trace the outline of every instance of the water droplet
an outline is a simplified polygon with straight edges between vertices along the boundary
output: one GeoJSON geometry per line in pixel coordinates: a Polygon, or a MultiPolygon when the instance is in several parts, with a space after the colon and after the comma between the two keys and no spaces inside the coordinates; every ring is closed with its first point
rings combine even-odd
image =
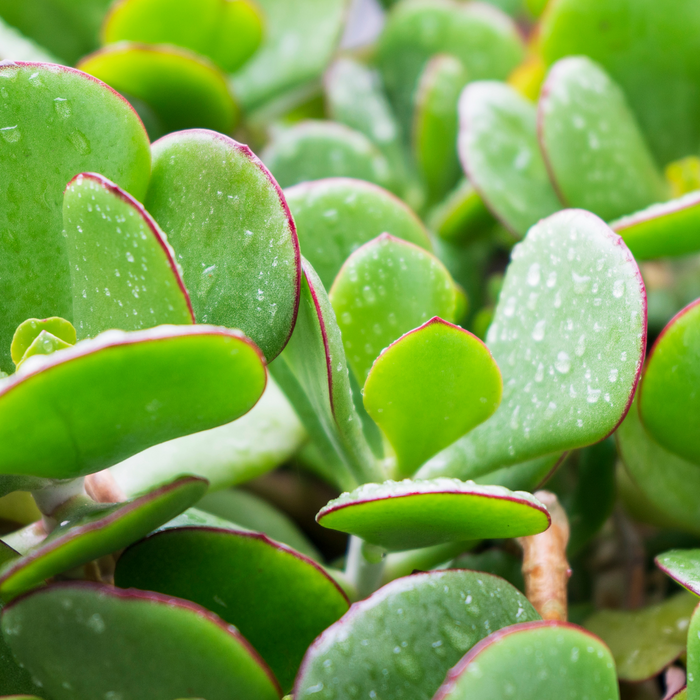
{"type": "Polygon", "coordinates": [[[583,333],[579,338],[575,346],[574,350],[577,357],[581,357],[585,353],[586,347],[585,343],[586,339],[583,333]]]}
{"type": "Polygon", "coordinates": [[[527,274],[527,283],[531,286],[536,286],[539,284],[541,275],[540,271],[540,267],[539,263],[533,263],[530,267],[527,274]]]}
{"type": "Polygon", "coordinates": [[[574,285],[574,292],[578,294],[582,294],[586,293],[591,280],[590,276],[584,275],[579,275],[575,272],[572,272],[572,276],[574,285]]]}
{"type": "Polygon", "coordinates": [[[21,134],[16,124],[15,126],[5,127],[0,129],[0,133],[5,141],[9,143],[14,143],[20,140],[21,134]]]}
{"type": "Polygon", "coordinates": [[[79,130],[76,130],[67,136],[69,141],[80,155],[87,155],[91,153],[91,145],[84,133],[79,130]]]}
{"type": "Polygon", "coordinates": [[[619,373],[617,369],[611,369],[608,374],[608,378],[610,382],[614,382],[617,381],[618,375],[619,373]]]}
{"type": "Polygon", "coordinates": [[[515,312],[517,301],[515,297],[509,297],[505,304],[504,311],[504,315],[507,317],[512,317],[515,312]]]}
{"type": "Polygon", "coordinates": [[[99,634],[103,633],[105,631],[106,627],[105,623],[102,617],[99,613],[95,613],[89,617],[86,623],[87,626],[96,633],[99,634]]]}
{"type": "Polygon", "coordinates": [[[569,355],[565,351],[560,351],[554,364],[557,371],[563,374],[567,374],[571,368],[571,363],[569,355]]]}
{"type": "Polygon", "coordinates": [[[623,280],[616,280],[613,285],[613,297],[619,298],[623,296],[625,289],[625,284],[623,280]]]}
{"type": "Polygon", "coordinates": [[[589,386],[587,390],[587,402],[592,404],[597,402],[599,398],[601,393],[601,389],[594,389],[589,386]]]}
{"type": "Polygon", "coordinates": [[[132,253],[128,251],[126,253],[126,257],[128,261],[133,263],[135,260],[135,259],[132,253]]]}
{"type": "Polygon", "coordinates": [[[542,319],[536,323],[531,335],[532,339],[538,342],[544,339],[545,334],[545,330],[546,320],[542,319]]]}
{"type": "Polygon", "coordinates": [[[66,119],[72,117],[72,108],[70,102],[67,98],[59,98],[54,98],[54,108],[56,112],[61,118],[66,119]]]}

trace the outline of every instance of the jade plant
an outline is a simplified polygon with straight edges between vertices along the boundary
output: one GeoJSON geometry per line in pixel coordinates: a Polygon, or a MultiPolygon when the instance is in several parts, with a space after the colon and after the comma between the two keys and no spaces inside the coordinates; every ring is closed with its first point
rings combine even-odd
{"type": "Polygon", "coordinates": [[[697,439],[700,369],[700,202],[698,10],[694,1],[612,0],[386,0],[373,38],[358,46],[352,35],[369,20],[362,7],[340,0],[259,0],[0,0],[0,285],[5,303],[0,317],[0,697],[48,700],[273,700],[532,698],[588,700],[700,697],[700,444],[697,439]]]}

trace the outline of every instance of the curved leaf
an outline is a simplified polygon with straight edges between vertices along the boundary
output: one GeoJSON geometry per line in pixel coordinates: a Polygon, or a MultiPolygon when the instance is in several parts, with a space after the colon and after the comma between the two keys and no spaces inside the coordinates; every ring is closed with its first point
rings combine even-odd
{"type": "Polygon", "coordinates": [[[54,317],[46,319],[28,319],[19,325],[13,336],[11,346],[11,359],[18,366],[29,350],[43,331],[58,340],[62,340],[66,346],[74,345],[77,341],[76,331],[71,323],[60,317],[54,317]]]}
{"type": "Polygon", "coordinates": [[[672,550],[659,555],[655,559],[656,565],[665,573],[675,581],[688,590],[698,596],[700,596],[700,549],[690,549],[688,550],[672,550]]]}

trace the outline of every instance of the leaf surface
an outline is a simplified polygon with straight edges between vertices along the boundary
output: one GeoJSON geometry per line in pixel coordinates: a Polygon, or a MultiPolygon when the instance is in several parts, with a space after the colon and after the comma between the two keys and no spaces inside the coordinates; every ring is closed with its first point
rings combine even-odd
{"type": "Polygon", "coordinates": [[[678,549],[659,554],[654,561],[661,570],[682,586],[697,596],[700,596],[700,549],[694,549],[682,550],[678,549]]]}

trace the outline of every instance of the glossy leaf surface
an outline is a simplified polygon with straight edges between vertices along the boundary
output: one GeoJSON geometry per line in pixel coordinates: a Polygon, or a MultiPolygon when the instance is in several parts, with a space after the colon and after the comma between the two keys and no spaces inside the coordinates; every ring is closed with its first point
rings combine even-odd
{"type": "Polygon", "coordinates": [[[377,147],[363,134],[338,123],[319,120],[307,120],[294,125],[275,135],[262,154],[262,159],[282,187],[286,188],[305,181],[336,177],[344,177],[365,180],[384,187],[392,186],[392,177],[387,160],[377,147]]]}
{"type": "Polygon", "coordinates": [[[284,192],[296,224],[302,253],[315,269],[326,289],[330,289],[343,263],[356,249],[385,232],[430,251],[432,247],[426,228],[410,208],[390,192],[365,181],[346,178],[330,178],[293,186],[284,192]]]}
{"type": "Polygon", "coordinates": [[[284,689],[290,688],[306,648],[320,633],[348,610],[348,600],[332,579],[315,563],[285,546],[272,541],[262,534],[238,529],[203,525],[199,527],[170,528],[155,534],[129,548],[120,558],[115,575],[116,585],[124,588],[135,587],[185,599],[209,607],[239,630],[266,661],[284,689]]]}
{"type": "Polygon", "coordinates": [[[700,250],[700,194],[692,192],[684,196],[661,204],[654,204],[647,208],[614,221],[610,225],[623,239],[637,260],[644,260],[662,257],[685,255],[700,250]]]}
{"type": "Polygon", "coordinates": [[[74,345],[77,339],[75,329],[71,323],[59,317],[53,317],[46,319],[28,319],[19,325],[13,336],[11,346],[11,358],[15,365],[19,364],[28,350],[42,332],[46,332],[69,345],[74,345]]]}
{"type": "Polygon", "coordinates": [[[274,381],[268,380],[265,391],[256,405],[247,413],[233,422],[221,426],[154,445],[113,466],[110,471],[122,489],[129,496],[137,495],[183,473],[199,476],[208,480],[213,491],[248,481],[269,471],[282,464],[295,454],[307,439],[307,435],[294,411],[274,381]]]}
{"type": "Polygon", "coordinates": [[[328,466],[338,474],[338,480],[350,488],[375,473],[374,458],[362,432],[362,425],[353,401],[341,333],[327,295],[320,280],[310,265],[304,260],[300,306],[295,328],[289,343],[280,358],[270,367],[271,373],[289,399],[328,466]]]}
{"type": "Polygon", "coordinates": [[[154,220],[136,200],[105,178],[97,174],[83,173],[68,183],[64,196],[64,230],[68,238],[67,244],[73,293],[73,318],[80,338],[94,337],[101,332],[115,328],[131,331],[166,323],[179,324],[194,323],[194,318],[188,295],[167,239],[154,220]]]}
{"type": "Polygon", "coordinates": [[[649,501],[673,523],[680,529],[700,535],[700,504],[695,495],[700,487],[700,470],[698,466],[685,460],[670,452],[657,443],[645,428],[640,419],[638,411],[638,401],[636,398],[625,419],[619,427],[615,435],[620,456],[628,473],[634,484],[649,501]]]}
{"type": "Polygon", "coordinates": [[[459,104],[460,122],[459,151],[462,164],[471,182],[493,214],[514,233],[521,237],[539,220],[552,214],[562,207],[550,180],[537,140],[535,107],[511,87],[503,83],[489,81],[471,84],[462,94],[459,104]]]}
{"type": "Polygon", "coordinates": [[[250,410],[265,389],[266,368],[258,349],[240,333],[219,328],[203,326],[192,327],[164,326],[159,328],[127,334],[119,331],[111,331],[50,356],[31,358],[0,390],[0,472],[57,478],[70,478],[98,471],[154,444],[229,422],[250,410]]]}
{"type": "Polygon", "coordinates": [[[615,660],[618,676],[623,681],[641,681],[654,677],[668,666],[685,650],[690,619],[698,601],[695,596],[684,592],[675,595],[662,602],[635,611],[601,610],[585,621],[585,627],[601,638],[609,647],[615,660]]]}
{"type": "Polygon", "coordinates": [[[538,109],[539,133],[543,152],[555,184],[563,199],[568,205],[589,210],[608,221],[667,198],[668,188],[651,155],[622,91],[598,64],[585,57],[572,57],[560,61],[551,70],[543,87],[538,109]]]}
{"type": "Polygon", "coordinates": [[[206,491],[207,485],[205,481],[191,477],[184,477],[128,503],[112,505],[95,504],[84,497],[80,501],[68,502],[53,514],[59,525],[41,544],[27,552],[25,556],[11,561],[0,569],[0,594],[5,601],[14,598],[21,593],[41,584],[44,580],[124,548],[182,512],[200,499],[206,491]]]}
{"type": "Polygon", "coordinates": [[[465,330],[434,317],[418,328],[405,334],[385,349],[374,362],[364,386],[364,404],[369,414],[381,428],[397,454],[399,475],[409,476],[430,457],[446,447],[492,415],[501,401],[502,381],[499,369],[483,342],[465,330]]]}
{"type": "Polygon", "coordinates": [[[667,325],[655,342],[645,369],[640,389],[639,412],[644,425],[656,441],[670,451],[696,464],[700,464],[700,446],[695,429],[700,411],[700,398],[695,389],[700,377],[700,302],[695,301],[677,314],[667,325]]]}
{"type": "Polygon", "coordinates": [[[84,58],[79,64],[80,69],[102,80],[122,93],[126,93],[147,103],[157,116],[167,132],[198,127],[212,129],[226,133],[232,129],[237,119],[237,107],[229,91],[225,76],[219,69],[203,57],[184,49],[167,45],[152,46],[128,42],[120,42],[106,47],[84,58]]]}
{"type": "Polygon", "coordinates": [[[221,134],[199,129],[165,136],[153,145],[153,173],[146,201],[147,209],[160,224],[175,249],[198,322],[242,329],[262,350],[269,362],[279,354],[290,335],[297,312],[300,277],[299,249],[294,224],[282,193],[268,171],[249,148],[221,134]]]}
{"type": "Polygon", "coordinates": [[[291,3],[286,0],[257,0],[265,18],[265,33],[262,45],[253,58],[232,79],[233,88],[245,109],[250,111],[280,93],[319,77],[323,72],[340,38],[346,7],[346,0],[301,0],[291,3]]]}
{"type": "Polygon", "coordinates": [[[682,586],[697,596],[700,596],[700,550],[696,549],[682,550],[678,549],[669,551],[659,555],[655,558],[655,562],[661,570],[682,586]]]}
{"type": "Polygon", "coordinates": [[[309,649],[296,682],[294,696],[298,700],[332,700],[343,692],[361,697],[373,691],[381,700],[422,700],[432,697],[450,667],[479,640],[494,631],[510,624],[540,619],[535,610],[521,593],[501,579],[484,573],[453,570],[414,574],[389,583],[365,600],[355,604],[341,620],[324,632],[309,649]]]}
{"type": "MultiPolygon", "coordinates": [[[[595,443],[610,434],[626,414],[641,368],[646,336],[646,293],[637,265],[623,243],[598,217],[580,210],[564,210],[537,224],[513,251],[486,343],[503,373],[504,390],[502,403],[492,418],[450,448],[462,453],[457,465],[466,460],[474,476],[514,463],[595,443]]],[[[429,462],[420,476],[455,475],[447,460],[443,473],[432,469],[429,462]]]]}
{"type": "Polygon", "coordinates": [[[469,698],[498,698],[516,694],[519,700],[538,700],[542,698],[565,698],[572,700],[618,700],[619,693],[614,664],[610,652],[601,641],[581,628],[565,622],[541,621],[512,626],[496,632],[473,648],[448,674],[444,684],[435,696],[435,700],[465,700],[469,698]]]}
{"type": "Polygon", "coordinates": [[[462,62],[471,80],[493,79],[503,80],[524,56],[522,41],[515,26],[509,18],[497,10],[484,4],[464,4],[446,0],[409,0],[398,4],[391,12],[379,41],[378,60],[388,92],[396,108],[406,134],[408,134],[413,113],[413,99],[419,77],[428,59],[435,54],[442,53],[452,54],[462,62]]]}
{"type": "Polygon", "coordinates": [[[400,482],[388,481],[382,484],[366,484],[329,502],[317,515],[317,521],[323,526],[355,535],[372,544],[395,551],[419,548],[451,541],[463,541],[487,538],[515,537],[539,533],[547,529],[550,522],[546,508],[529,493],[510,491],[502,487],[478,485],[453,479],[406,480],[400,482]]]}
{"type": "Polygon", "coordinates": [[[348,258],[338,274],[329,295],[336,315],[349,365],[360,383],[364,383],[372,365],[382,350],[405,333],[416,328],[436,315],[452,323],[456,309],[456,288],[448,271],[438,259],[423,249],[387,234],[383,234],[357,250],[348,258]]]}
{"type": "Polygon", "coordinates": [[[208,57],[228,73],[238,69],[254,54],[262,39],[263,31],[263,18],[258,7],[247,0],[175,0],[129,0],[114,5],[105,20],[102,32],[104,43],[112,43],[126,40],[154,44],[169,44],[183,47],[208,57]]]}
{"type": "Polygon", "coordinates": [[[2,616],[3,632],[14,653],[40,681],[54,700],[90,700],[116,693],[125,700],[147,697],[157,700],[168,700],[193,693],[211,700],[274,700],[281,695],[269,669],[241,635],[211,612],[191,603],[145,591],[122,591],[110,586],[85,583],[56,584],[32,593],[7,607],[2,616]]]}
{"type": "Polygon", "coordinates": [[[65,239],[62,235],[62,203],[64,186],[76,173],[88,170],[101,172],[139,200],[145,195],[150,169],[150,157],[148,137],[138,117],[125,100],[105,85],[74,69],[33,63],[5,63],[0,68],[3,102],[2,123],[0,127],[0,192],[8,204],[0,212],[0,230],[5,231],[0,259],[0,294],[4,300],[3,320],[0,326],[0,370],[13,371],[9,353],[11,340],[17,326],[28,318],[58,316],[71,320],[71,284],[65,239]]]}

